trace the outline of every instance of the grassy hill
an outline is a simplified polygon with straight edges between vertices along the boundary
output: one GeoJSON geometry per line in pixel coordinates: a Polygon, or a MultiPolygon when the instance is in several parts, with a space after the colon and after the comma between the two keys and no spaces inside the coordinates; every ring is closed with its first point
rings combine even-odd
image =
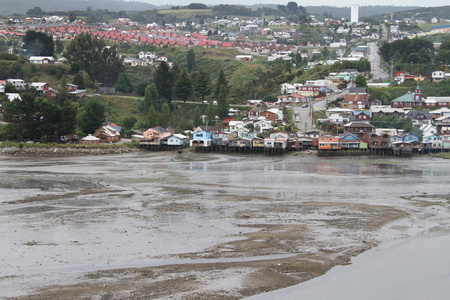
{"type": "MultiPolygon", "coordinates": [[[[418,20],[424,20],[430,23],[432,18],[443,19],[449,19],[450,13],[450,6],[442,6],[440,7],[427,7],[412,9],[413,10],[398,11],[393,14],[393,18],[399,20],[407,18],[418,20]]],[[[383,14],[379,15],[373,17],[381,20],[391,18],[391,14],[383,14]]]]}
{"type": "Polygon", "coordinates": [[[5,0],[0,0],[1,13],[4,17],[16,13],[21,14],[25,14],[29,9],[33,9],[35,7],[39,7],[44,11],[48,12],[63,11],[78,10],[85,11],[89,6],[92,10],[105,9],[112,11],[130,11],[151,10],[157,8],[157,6],[147,3],[134,1],[112,0],[63,0],[65,1],[57,0],[17,0],[13,1],[5,0]]]}

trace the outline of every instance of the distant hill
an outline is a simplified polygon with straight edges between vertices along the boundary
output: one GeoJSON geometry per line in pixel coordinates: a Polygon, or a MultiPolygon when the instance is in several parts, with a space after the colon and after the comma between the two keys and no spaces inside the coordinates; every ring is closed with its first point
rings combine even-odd
{"type": "MultiPolygon", "coordinates": [[[[368,17],[372,18],[377,15],[389,15],[393,12],[409,11],[413,9],[417,9],[419,7],[415,7],[395,6],[360,6],[359,11],[359,20],[362,21],[368,17]]],[[[323,15],[323,13],[327,13],[332,15],[332,18],[342,18],[350,20],[351,14],[350,7],[317,6],[305,6],[308,13],[313,15],[318,14],[323,15]]]]}
{"type": "MultiPolygon", "coordinates": [[[[447,20],[450,19],[450,6],[443,6],[439,7],[425,7],[408,10],[402,11],[398,11],[393,14],[393,20],[400,20],[405,18],[409,18],[417,20],[424,20],[430,22],[432,18],[443,19],[447,20]]],[[[384,19],[390,19],[391,15],[389,14],[382,14],[378,15],[373,17],[381,20],[384,19]]]]}
{"type": "MultiPolygon", "coordinates": [[[[359,12],[359,16],[361,21],[365,18],[372,17],[376,15],[389,14],[393,12],[408,11],[420,8],[416,6],[360,6],[359,12]]],[[[312,15],[323,15],[324,13],[331,14],[332,18],[336,19],[341,18],[350,19],[350,5],[347,7],[323,6],[304,6],[308,13],[312,15]]],[[[269,7],[277,10],[277,5],[271,4],[255,4],[248,7],[256,9],[260,7],[269,7]]]]}
{"type": "Polygon", "coordinates": [[[89,6],[92,10],[107,9],[110,11],[135,11],[150,10],[158,8],[158,9],[162,8],[151,4],[142,2],[127,2],[120,0],[11,0],[0,0],[0,14],[3,16],[8,16],[15,13],[20,14],[25,14],[29,9],[33,9],[35,7],[39,7],[46,12],[63,11],[78,10],[85,11],[89,6]]]}
{"type": "MultiPolygon", "coordinates": [[[[99,9],[104,10],[133,12],[168,8],[171,6],[166,4],[158,6],[144,2],[135,1],[111,0],[11,0],[0,0],[0,14],[3,16],[9,16],[15,13],[20,14],[24,14],[29,10],[39,6],[43,11],[48,12],[68,11],[72,10],[79,11],[85,11],[88,7],[95,11],[99,9]]],[[[361,21],[368,17],[380,19],[387,19],[393,12],[396,19],[407,18],[413,16],[417,19],[420,18],[429,21],[432,17],[443,18],[447,18],[450,14],[450,6],[424,8],[408,6],[361,6],[359,10],[359,16],[361,21]]],[[[350,19],[350,7],[316,6],[305,6],[308,13],[314,15],[323,15],[324,13],[331,14],[332,18],[341,18],[350,19]]],[[[263,6],[276,9],[278,5],[264,4],[256,4],[247,7],[255,8],[263,6]]],[[[201,3],[201,1],[196,2],[201,3]]]]}

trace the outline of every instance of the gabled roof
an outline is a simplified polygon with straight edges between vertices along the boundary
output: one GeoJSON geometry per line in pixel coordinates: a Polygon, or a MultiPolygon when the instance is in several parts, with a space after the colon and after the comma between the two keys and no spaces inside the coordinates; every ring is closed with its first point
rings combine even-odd
{"type": "Polygon", "coordinates": [[[356,94],[354,93],[363,94],[367,94],[367,88],[363,87],[352,87],[350,88],[349,89],[349,94],[356,94]]]}
{"type": "Polygon", "coordinates": [[[422,110],[409,110],[406,115],[412,119],[414,119],[419,115],[424,115],[427,119],[431,119],[432,118],[429,112],[430,111],[422,110]]]}
{"type": "Polygon", "coordinates": [[[392,102],[415,102],[414,97],[415,94],[413,93],[408,93],[406,94],[401,96],[393,100],[392,102]]]}
{"type": "Polygon", "coordinates": [[[370,124],[365,122],[352,122],[345,124],[344,127],[361,127],[372,128],[374,127],[370,124]]]}

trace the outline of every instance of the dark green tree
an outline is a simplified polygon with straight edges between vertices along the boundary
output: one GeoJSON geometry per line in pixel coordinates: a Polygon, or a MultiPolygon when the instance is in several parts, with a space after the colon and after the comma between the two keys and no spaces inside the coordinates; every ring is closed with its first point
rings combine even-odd
{"type": "Polygon", "coordinates": [[[54,51],[55,47],[54,42],[52,37],[42,32],[37,32],[32,30],[28,30],[23,38],[23,43],[24,43],[23,47],[29,55],[44,56],[54,56],[54,51]]]}
{"type": "Polygon", "coordinates": [[[219,94],[217,98],[217,113],[220,119],[222,119],[228,116],[229,108],[228,102],[227,100],[226,89],[224,85],[220,85],[219,94]]]}
{"type": "Polygon", "coordinates": [[[119,76],[115,85],[115,90],[118,91],[126,93],[130,93],[132,91],[132,87],[131,82],[128,76],[125,72],[122,72],[119,76]]]}
{"type": "Polygon", "coordinates": [[[133,115],[128,115],[124,117],[122,121],[122,125],[124,129],[125,132],[130,131],[136,123],[137,122],[137,118],[133,115]]]}
{"type": "Polygon", "coordinates": [[[189,73],[190,73],[194,70],[196,65],[195,54],[192,48],[190,48],[187,53],[187,69],[189,73]]]}
{"type": "Polygon", "coordinates": [[[64,46],[63,42],[59,39],[58,38],[55,42],[56,53],[57,53],[61,54],[64,50],[64,46]]]}
{"type": "Polygon", "coordinates": [[[440,47],[439,46],[439,51],[446,50],[450,50],[450,39],[446,39],[442,41],[440,47]]]}
{"type": "Polygon", "coordinates": [[[17,91],[16,87],[11,83],[10,82],[6,82],[5,85],[5,93],[16,93],[17,91]]]}
{"type": "Polygon", "coordinates": [[[216,83],[214,93],[214,97],[217,98],[219,97],[219,93],[220,91],[222,85],[225,93],[225,97],[228,97],[229,92],[229,88],[228,81],[223,71],[223,69],[220,69],[219,72],[216,83]]]}
{"type": "Polygon", "coordinates": [[[87,72],[91,80],[102,82],[110,84],[115,84],[117,80],[118,74],[120,74],[123,68],[122,61],[119,57],[117,50],[117,45],[110,46],[106,46],[105,41],[97,38],[93,38],[89,33],[81,33],[75,37],[75,38],[68,46],[65,55],[70,62],[79,64],[81,68],[87,72]]]}
{"type": "Polygon", "coordinates": [[[24,74],[23,69],[23,65],[21,62],[17,61],[15,62],[14,62],[12,66],[8,73],[10,78],[18,78],[16,79],[23,77],[24,74]]]}
{"type": "Polygon", "coordinates": [[[62,107],[58,105],[53,103],[46,99],[39,99],[38,103],[39,115],[38,125],[37,126],[40,133],[41,138],[52,137],[59,138],[60,136],[67,135],[74,133],[76,124],[76,117],[78,104],[70,101],[66,101],[62,107]]]}
{"type": "Polygon", "coordinates": [[[77,18],[77,17],[74,11],[69,11],[68,16],[68,18],[70,22],[74,22],[77,18]]]}
{"type": "Polygon", "coordinates": [[[290,15],[296,15],[297,13],[298,8],[298,4],[296,2],[290,1],[292,2],[288,2],[286,6],[287,12],[290,15]]]}
{"type": "Polygon", "coordinates": [[[418,53],[421,65],[422,64],[427,64],[431,62],[431,56],[428,50],[429,49],[422,48],[418,53]]]}
{"type": "Polygon", "coordinates": [[[197,127],[203,124],[202,123],[201,111],[199,107],[197,107],[194,109],[193,116],[193,126],[195,127],[197,127]]]}
{"type": "Polygon", "coordinates": [[[39,7],[34,7],[33,9],[29,9],[26,13],[27,17],[39,17],[39,18],[45,15],[45,12],[39,7]]]}
{"type": "Polygon", "coordinates": [[[160,114],[155,108],[153,105],[151,105],[148,112],[148,127],[151,128],[160,125],[160,114]]]}
{"type": "Polygon", "coordinates": [[[73,84],[77,85],[79,89],[85,89],[86,87],[83,75],[81,73],[77,73],[74,77],[73,80],[73,84]]]}
{"type": "Polygon", "coordinates": [[[216,121],[216,113],[217,115],[216,104],[215,106],[212,100],[210,100],[207,107],[205,112],[207,124],[210,125],[215,125],[216,121]]]}
{"type": "Polygon", "coordinates": [[[187,69],[185,67],[181,72],[179,77],[176,83],[175,90],[176,95],[177,97],[185,102],[192,95],[193,91],[192,81],[189,74],[187,69]]]}
{"type": "Polygon", "coordinates": [[[358,74],[355,80],[355,83],[357,87],[367,87],[367,83],[365,78],[362,74],[358,74]]]}
{"type": "Polygon", "coordinates": [[[175,82],[177,81],[181,71],[180,67],[178,63],[179,62],[174,62],[170,70],[170,71],[172,75],[173,81],[175,82]]]}
{"type": "Polygon", "coordinates": [[[59,126],[59,131],[61,135],[68,135],[74,133],[77,125],[77,114],[79,106],[79,104],[70,100],[66,100],[63,105],[61,109],[61,112],[59,126]]]}
{"type": "Polygon", "coordinates": [[[162,61],[158,66],[156,69],[155,76],[154,75],[155,84],[157,88],[158,92],[160,98],[164,98],[170,102],[172,100],[172,96],[173,78],[168,65],[166,62],[162,61]]]}
{"type": "Polygon", "coordinates": [[[200,68],[198,73],[194,87],[194,91],[196,95],[202,99],[203,102],[205,98],[205,97],[209,95],[211,91],[209,74],[204,68],[200,68]]]}
{"type": "Polygon", "coordinates": [[[413,53],[409,54],[406,60],[408,62],[414,63],[415,64],[420,63],[420,58],[418,54],[416,53],[413,53]]]}
{"type": "Polygon", "coordinates": [[[145,91],[144,102],[143,111],[147,111],[149,110],[151,106],[153,106],[155,110],[159,111],[159,101],[158,103],[159,95],[155,84],[151,84],[146,87],[145,91]]]}
{"type": "Polygon", "coordinates": [[[4,101],[2,104],[4,112],[3,117],[5,122],[9,122],[6,125],[9,139],[22,140],[36,140],[40,137],[37,125],[37,122],[39,118],[38,113],[38,107],[36,99],[34,95],[27,93],[22,93],[21,96],[22,101],[17,98],[10,101],[4,101]]]}
{"type": "Polygon", "coordinates": [[[442,64],[446,65],[450,65],[450,50],[444,50],[440,49],[435,59],[436,62],[442,64]]]}
{"type": "Polygon", "coordinates": [[[164,128],[166,128],[173,124],[173,115],[171,112],[169,105],[166,103],[164,103],[161,108],[160,122],[160,126],[164,128]]]}
{"type": "Polygon", "coordinates": [[[97,129],[101,127],[105,120],[105,107],[100,102],[95,99],[90,99],[86,105],[82,110],[81,115],[79,122],[79,126],[82,131],[86,134],[92,134],[97,129]]]}

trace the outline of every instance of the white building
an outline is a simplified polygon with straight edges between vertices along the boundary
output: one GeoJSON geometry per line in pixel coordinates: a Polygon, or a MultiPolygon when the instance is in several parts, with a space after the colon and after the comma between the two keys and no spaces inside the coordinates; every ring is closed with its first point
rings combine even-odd
{"type": "Polygon", "coordinates": [[[25,90],[25,84],[24,80],[20,79],[8,79],[5,81],[9,82],[14,85],[17,90],[25,90]]]}
{"type": "Polygon", "coordinates": [[[54,58],[50,56],[30,56],[29,61],[30,63],[39,64],[47,64],[54,63],[54,58]]]}
{"type": "Polygon", "coordinates": [[[351,8],[351,22],[354,23],[358,23],[359,21],[359,6],[357,5],[352,5],[351,8]]]}

